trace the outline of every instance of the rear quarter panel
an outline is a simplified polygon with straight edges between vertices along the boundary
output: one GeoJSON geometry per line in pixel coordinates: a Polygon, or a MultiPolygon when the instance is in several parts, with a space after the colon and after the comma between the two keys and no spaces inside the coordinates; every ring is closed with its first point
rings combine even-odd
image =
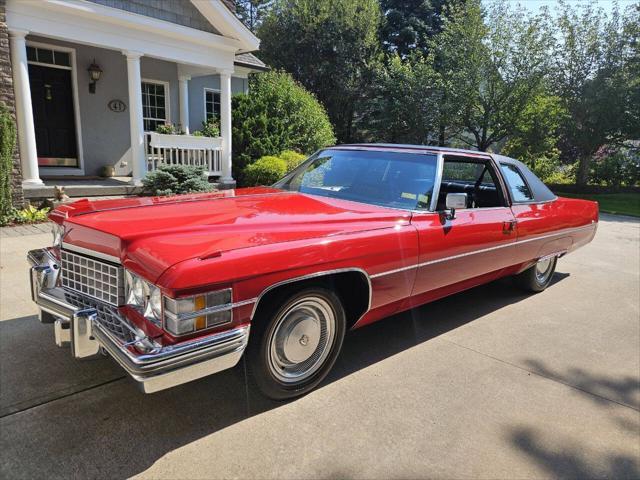
{"type": "Polygon", "coordinates": [[[521,263],[529,262],[543,256],[561,252],[570,252],[592,240],[596,230],[598,219],[598,206],[596,202],[559,197],[554,201],[537,204],[513,204],[512,210],[517,222],[518,246],[515,253],[515,263],[521,263]]]}

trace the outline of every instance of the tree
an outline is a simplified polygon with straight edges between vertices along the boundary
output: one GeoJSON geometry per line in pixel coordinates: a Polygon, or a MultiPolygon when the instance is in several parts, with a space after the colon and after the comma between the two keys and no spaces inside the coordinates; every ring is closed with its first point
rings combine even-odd
{"type": "Polygon", "coordinates": [[[350,142],[358,136],[353,127],[356,117],[366,95],[366,88],[371,82],[371,75],[380,57],[379,39],[378,35],[381,18],[380,8],[377,0],[275,0],[274,4],[258,30],[258,35],[262,40],[262,58],[272,67],[285,70],[315,95],[326,108],[340,142],[350,142]]]}
{"type": "Polygon", "coordinates": [[[269,10],[273,5],[273,0],[236,0],[236,15],[252,32],[256,32],[269,10]]]}
{"type": "Polygon", "coordinates": [[[637,67],[632,67],[638,58],[637,35],[637,6],[634,21],[631,16],[622,19],[619,12],[615,7],[610,18],[590,4],[574,8],[562,3],[554,27],[557,40],[552,51],[553,69],[551,77],[557,95],[561,97],[572,121],[565,122],[562,130],[561,147],[565,158],[570,161],[578,158],[577,184],[587,184],[592,157],[603,145],[618,143],[632,135],[638,135],[638,106],[633,107],[633,95],[638,95],[637,67]]]}
{"type": "Polygon", "coordinates": [[[507,138],[514,130],[534,93],[539,90],[547,72],[547,61],[549,42],[544,26],[545,16],[530,16],[520,9],[514,9],[504,2],[491,3],[485,20],[479,0],[469,0],[461,7],[453,8],[450,15],[445,19],[442,32],[431,41],[443,89],[442,126],[461,124],[466,132],[459,137],[462,142],[484,151],[507,138]]]}
{"type": "Polygon", "coordinates": [[[370,140],[381,142],[398,143],[429,144],[433,139],[438,117],[439,93],[437,86],[437,77],[430,59],[416,54],[403,60],[398,54],[392,54],[385,66],[377,69],[371,99],[363,116],[362,126],[370,140]]]}
{"type": "Polygon", "coordinates": [[[562,123],[569,118],[560,98],[542,90],[529,101],[511,135],[500,152],[516,158],[527,164],[542,180],[546,180],[557,170],[560,152],[557,145],[559,137],[558,133],[562,123]]]}
{"type": "Polygon", "coordinates": [[[232,126],[234,159],[233,164],[235,178],[240,177],[245,166],[261,157],[269,155],[277,155],[286,150],[293,150],[307,154],[335,142],[333,131],[325,110],[315,97],[296,82],[287,73],[272,71],[251,76],[248,94],[235,95],[232,100],[232,126]]]}
{"type": "Polygon", "coordinates": [[[626,100],[626,104],[623,130],[629,138],[640,139],[640,25],[640,3],[637,3],[629,9],[623,20],[623,38],[625,42],[626,59],[624,66],[623,74],[627,77],[626,82],[628,86],[626,100]]]}
{"type": "Polygon", "coordinates": [[[402,59],[417,51],[426,54],[429,48],[429,41],[431,37],[440,32],[443,22],[443,15],[448,6],[463,4],[463,0],[381,0],[381,6],[384,17],[381,30],[381,37],[384,49],[391,53],[397,53],[402,59]]]}

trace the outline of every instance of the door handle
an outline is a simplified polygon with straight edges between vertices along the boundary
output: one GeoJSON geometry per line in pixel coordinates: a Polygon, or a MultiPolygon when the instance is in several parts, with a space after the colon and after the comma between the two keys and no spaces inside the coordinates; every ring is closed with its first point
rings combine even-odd
{"type": "Polygon", "coordinates": [[[511,220],[507,221],[503,221],[503,233],[508,234],[510,234],[515,231],[517,225],[517,221],[515,220],[511,220]]]}

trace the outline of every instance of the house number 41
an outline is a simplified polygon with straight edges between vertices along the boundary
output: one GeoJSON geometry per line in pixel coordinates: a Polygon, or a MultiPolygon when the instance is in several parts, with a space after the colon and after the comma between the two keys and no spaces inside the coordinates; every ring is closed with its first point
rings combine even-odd
{"type": "Polygon", "coordinates": [[[117,113],[124,112],[126,109],[126,104],[121,100],[115,99],[108,102],[108,108],[112,111],[117,113]]]}

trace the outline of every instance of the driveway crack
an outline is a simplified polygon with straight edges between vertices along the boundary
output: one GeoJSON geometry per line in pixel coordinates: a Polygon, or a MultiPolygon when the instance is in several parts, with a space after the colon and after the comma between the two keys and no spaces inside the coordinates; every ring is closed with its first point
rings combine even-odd
{"type": "Polygon", "coordinates": [[[125,376],[122,376],[112,379],[77,390],[38,403],[0,415],[0,419],[8,417],[34,409],[57,401],[63,399],[95,389],[121,380],[125,378],[125,376]]]}
{"type": "Polygon", "coordinates": [[[593,392],[580,387],[553,376],[543,374],[534,370],[531,370],[519,365],[496,357],[469,347],[460,344],[442,337],[444,341],[456,346],[483,356],[507,365],[537,376],[543,378],[550,380],[556,383],[564,385],[573,389],[589,395],[630,409],[637,412],[640,412],[639,408],[593,392]]]}

